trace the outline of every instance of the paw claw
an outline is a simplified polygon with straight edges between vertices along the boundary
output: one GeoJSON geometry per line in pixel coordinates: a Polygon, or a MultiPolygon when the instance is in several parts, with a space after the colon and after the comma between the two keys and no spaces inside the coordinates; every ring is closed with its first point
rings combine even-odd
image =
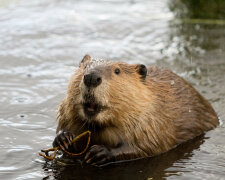
{"type": "Polygon", "coordinates": [[[57,147],[58,146],[63,150],[68,150],[69,147],[72,143],[71,137],[75,136],[71,133],[69,132],[62,132],[56,136],[54,141],[53,142],[53,147],[57,147]]]}

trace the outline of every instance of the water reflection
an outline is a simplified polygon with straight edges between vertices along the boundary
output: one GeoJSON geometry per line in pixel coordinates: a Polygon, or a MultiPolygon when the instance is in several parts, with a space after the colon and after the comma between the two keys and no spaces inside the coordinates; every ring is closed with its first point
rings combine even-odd
{"type": "Polygon", "coordinates": [[[113,164],[104,167],[98,168],[100,167],[86,166],[82,166],[78,163],[75,165],[71,165],[65,166],[54,164],[47,162],[43,165],[43,169],[46,175],[43,179],[47,179],[53,177],[58,180],[63,179],[67,180],[68,179],[84,179],[88,180],[97,179],[107,178],[109,180],[127,179],[131,180],[135,179],[135,180],[139,179],[142,180],[150,178],[156,179],[158,180],[168,176],[174,175],[178,175],[182,167],[185,172],[185,163],[190,160],[192,156],[194,151],[199,149],[201,144],[203,143],[205,138],[203,134],[201,136],[189,141],[166,153],[155,157],[133,161],[113,164]],[[176,163],[180,164],[176,167],[176,163]]]}
{"type": "Polygon", "coordinates": [[[184,61],[187,60],[192,63],[194,59],[198,64],[194,64],[197,65],[202,64],[202,58],[207,58],[203,61],[210,61],[207,55],[213,53],[213,55],[220,56],[220,58],[214,58],[213,61],[224,61],[224,58],[221,58],[221,52],[224,56],[225,47],[225,9],[225,1],[217,0],[212,1],[210,0],[171,0],[169,2],[170,10],[174,13],[176,18],[170,21],[169,26],[170,28],[168,42],[165,49],[162,50],[165,52],[163,53],[176,58],[182,57],[184,61]],[[216,20],[211,20],[210,22],[202,20],[209,17],[214,18],[221,18],[224,22],[223,24],[218,24],[216,20]],[[198,18],[198,21],[192,20],[192,18],[198,18]],[[202,15],[198,15],[199,12],[202,15]],[[214,14],[210,16],[209,14],[214,14]]]}
{"type": "Polygon", "coordinates": [[[224,19],[225,17],[225,1],[223,0],[171,0],[170,3],[170,9],[175,12],[175,13],[177,17],[186,18],[208,19],[224,19]]]}

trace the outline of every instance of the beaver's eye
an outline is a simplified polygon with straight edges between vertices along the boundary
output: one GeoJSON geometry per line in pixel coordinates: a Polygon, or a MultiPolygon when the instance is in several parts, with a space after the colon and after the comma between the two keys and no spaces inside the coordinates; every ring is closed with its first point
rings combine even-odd
{"type": "Polygon", "coordinates": [[[120,74],[120,69],[116,68],[114,72],[116,73],[114,74],[118,74],[116,75],[120,74]]]}

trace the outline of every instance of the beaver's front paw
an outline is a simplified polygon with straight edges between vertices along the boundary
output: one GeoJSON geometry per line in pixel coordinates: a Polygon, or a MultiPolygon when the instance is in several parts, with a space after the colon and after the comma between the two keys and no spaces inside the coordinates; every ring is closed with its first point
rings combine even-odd
{"type": "Polygon", "coordinates": [[[114,161],[114,157],[110,150],[108,149],[103,145],[92,145],[90,149],[86,154],[85,158],[84,158],[87,164],[98,165],[102,165],[107,163],[110,162],[114,161]]]}
{"type": "Polygon", "coordinates": [[[67,149],[71,148],[72,140],[74,139],[75,135],[70,132],[66,131],[62,131],[62,132],[58,134],[55,138],[53,142],[53,147],[57,147],[58,146],[63,150],[69,150],[67,149]]]}

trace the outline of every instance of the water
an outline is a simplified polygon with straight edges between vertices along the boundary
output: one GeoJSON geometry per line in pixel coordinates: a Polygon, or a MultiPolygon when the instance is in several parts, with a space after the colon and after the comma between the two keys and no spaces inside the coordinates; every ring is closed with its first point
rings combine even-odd
{"type": "Polygon", "coordinates": [[[54,165],[45,161],[36,154],[40,149],[50,147],[55,136],[56,122],[56,108],[65,95],[67,83],[70,76],[76,68],[83,56],[88,53],[95,57],[124,61],[131,63],[157,64],[164,67],[168,67],[186,79],[210,101],[223,122],[225,122],[225,116],[224,112],[225,100],[225,22],[204,21],[180,20],[170,10],[167,0],[132,0],[128,1],[122,0],[66,0],[34,0],[30,1],[22,0],[0,0],[0,139],[0,179],[73,179],[123,179],[225,179],[225,128],[224,124],[214,130],[171,151],[160,156],[152,158],[112,165],[104,168],[84,167],[77,165],[70,166],[54,165]]]}

